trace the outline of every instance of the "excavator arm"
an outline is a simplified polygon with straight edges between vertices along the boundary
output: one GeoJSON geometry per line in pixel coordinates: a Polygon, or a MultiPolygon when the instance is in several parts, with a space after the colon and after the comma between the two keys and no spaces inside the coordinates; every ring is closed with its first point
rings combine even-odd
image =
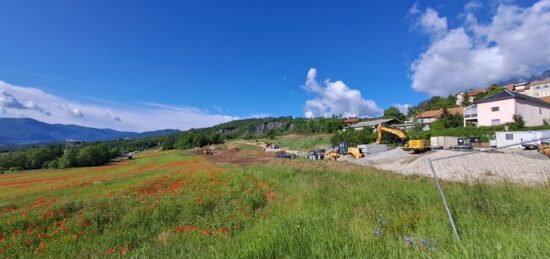
{"type": "Polygon", "coordinates": [[[379,124],[377,127],[377,133],[378,135],[376,143],[381,145],[383,132],[387,132],[397,136],[401,139],[402,142],[406,142],[407,138],[406,135],[403,131],[399,129],[386,127],[379,124]]]}

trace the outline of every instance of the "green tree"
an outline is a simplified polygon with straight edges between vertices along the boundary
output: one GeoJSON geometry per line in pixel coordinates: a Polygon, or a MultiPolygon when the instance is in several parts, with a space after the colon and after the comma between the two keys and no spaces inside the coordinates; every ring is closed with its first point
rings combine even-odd
{"type": "Polygon", "coordinates": [[[462,115],[449,113],[447,109],[445,107],[441,116],[439,119],[432,123],[431,127],[430,127],[432,131],[434,131],[451,128],[455,128],[462,127],[463,125],[463,119],[462,115]]]}
{"type": "Polygon", "coordinates": [[[75,148],[69,148],[65,150],[63,154],[59,160],[58,167],[61,168],[67,168],[79,166],[79,165],[77,161],[77,149],[75,148]]]}
{"type": "Polygon", "coordinates": [[[167,139],[162,140],[160,144],[162,150],[169,150],[174,149],[175,143],[174,139],[170,138],[165,138],[167,139]]]}
{"type": "Polygon", "coordinates": [[[216,133],[215,133],[210,136],[210,143],[213,144],[218,144],[223,142],[223,140],[220,134],[216,133]]]}
{"type": "Polygon", "coordinates": [[[403,122],[406,120],[406,116],[402,113],[400,112],[398,108],[394,107],[387,108],[389,109],[384,110],[384,115],[382,116],[386,119],[393,119],[391,118],[398,120],[399,122],[403,122]]]}
{"type": "Polygon", "coordinates": [[[514,114],[513,118],[514,122],[507,124],[509,125],[509,129],[515,131],[521,130],[525,128],[525,122],[522,116],[518,114],[514,114]]]}
{"type": "Polygon", "coordinates": [[[451,95],[447,97],[434,96],[427,100],[420,103],[415,107],[413,107],[413,110],[418,113],[421,112],[431,110],[435,110],[439,109],[456,107],[456,97],[451,95]]]}
{"type": "Polygon", "coordinates": [[[208,145],[209,143],[208,144],[209,138],[202,132],[196,133],[193,139],[193,147],[202,147],[208,145]]]}
{"type": "Polygon", "coordinates": [[[484,91],[485,92],[480,93],[474,97],[474,102],[478,101],[479,100],[488,96],[490,96],[505,90],[505,87],[499,86],[494,84],[490,86],[484,91]]]}
{"type": "Polygon", "coordinates": [[[77,162],[79,166],[96,166],[104,164],[110,161],[111,155],[109,151],[105,145],[98,144],[96,145],[84,146],[78,150],[76,157],[77,162]]]}

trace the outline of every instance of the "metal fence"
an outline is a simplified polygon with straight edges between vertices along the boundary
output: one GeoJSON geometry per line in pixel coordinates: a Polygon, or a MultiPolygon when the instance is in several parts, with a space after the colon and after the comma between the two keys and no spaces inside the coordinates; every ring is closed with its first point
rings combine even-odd
{"type": "Polygon", "coordinates": [[[466,152],[456,152],[456,154],[436,158],[428,159],[427,162],[433,176],[451,225],[453,233],[456,239],[460,240],[459,230],[458,229],[450,209],[450,205],[447,200],[440,179],[454,180],[471,182],[480,181],[502,181],[528,184],[547,183],[550,172],[550,159],[535,150],[530,151],[522,150],[521,145],[544,142],[550,142],[550,137],[545,137],[516,143],[500,147],[466,152]]]}

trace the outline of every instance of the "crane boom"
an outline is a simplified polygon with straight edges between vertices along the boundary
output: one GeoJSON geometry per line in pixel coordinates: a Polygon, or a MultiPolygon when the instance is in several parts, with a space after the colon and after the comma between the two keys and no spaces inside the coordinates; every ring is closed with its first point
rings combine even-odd
{"type": "Polygon", "coordinates": [[[387,132],[393,134],[397,136],[401,139],[401,141],[405,142],[407,139],[406,135],[403,131],[399,129],[382,126],[380,123],[377,127],[377,133],[378,135],[376,143],[381,145],[383,132],[387,132]]]}
{"type": "Polygon", "coordinates": [[[377,133],[378,135],[376,143],[381,145],[383,132],[387,132],[395,135],[399,137],[403,145],[402,149],[406,151],[413,151],[414,153],[421,152],[428,150],[429,150],[429,146],[428,148],[425,140],[418,139],[414,140],[408,140],[406,134],[402,130],[395,128],[386,127],[379,124],[377,127],[377,133]]]}

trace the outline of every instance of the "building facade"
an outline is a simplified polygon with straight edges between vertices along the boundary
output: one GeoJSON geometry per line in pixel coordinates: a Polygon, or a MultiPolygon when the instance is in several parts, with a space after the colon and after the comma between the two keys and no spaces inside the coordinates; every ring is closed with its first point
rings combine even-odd
{"type": "Polygon", "coordinates": [[[538,97],[546,97],[550,96],[550,79],[546,79],[548,80],[533,81],[535,82],[530,83],[530,88],[527,92],[529,96],[540,98],[538,97]]]}
{"type": "Polygon", "coordinates": [[[484,98],[469,106],[464,109],[464,125],[491,126],[499,125],[514,122],[514,115],[520,115],[525,122],[525,126],[538,126],[543,125],[545,120],[550,122],[550,104],[540,99],[506,90],[484,98]]]}

